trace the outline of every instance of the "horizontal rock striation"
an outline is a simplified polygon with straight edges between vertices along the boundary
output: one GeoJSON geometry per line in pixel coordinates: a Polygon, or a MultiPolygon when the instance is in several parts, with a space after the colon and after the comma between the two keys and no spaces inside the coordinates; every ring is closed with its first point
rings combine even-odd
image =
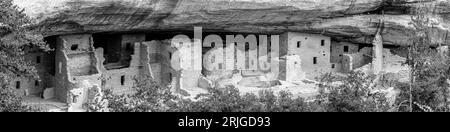
{"type": "MultiPolygon", "coordinates": [[[[27,14],[37,19],[39,24],[35,29],[42,32],[47,36],[78,33],[117,32],[166,31],[193,31],[193,26],[201,26],[204,30],[214,32],[266,33],[274,34],[289,31],[321,34],[329,36],[336,40],[365,44],[370,44],[380,22],[384,19],[385,27],[382,33],[385,45],[398,45],[403,46],[408,44],[409,35],[413,28],[410,24],[411,20],[410,13],[414,8],[419,6],[418,0],[15,0],[15,4],[24,9],[27,14]]],[[[437,44],[445,44],[449,41],[448,32],[450,25],[450,0],[428,0],[426,5],[430,6],[434,14],[431,19],[437,23],[433,28],[433,41],[437,44]]]]}

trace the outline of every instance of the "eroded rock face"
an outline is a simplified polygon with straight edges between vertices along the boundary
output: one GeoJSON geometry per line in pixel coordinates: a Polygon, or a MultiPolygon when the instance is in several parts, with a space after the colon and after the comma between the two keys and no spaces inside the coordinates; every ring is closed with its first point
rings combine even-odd
{"type": "MultiPolygon", "coordinates": [[[[289,31],[323,34],[338,40],[370,44],[381,19],[385,19],[385,29],[382,34],[385,44],[404,45],[408,43],[408,33],[411,29],[409,12],[417,5],[416,0],[15,0],[16,5],[25,9],[26,14],[39,19],[40,26],[35,29],[42,31],[47,36],[54,35],[91,32],[125,32],[148,31],[192,31],[194,26],[201,26],[205,31],[224,32],[269,33],[274,34],[289,31]]],[[[440,24],[434,26],[435,34],[433,40],[437,43],[445,43],[449,38],[447,32],[450,22],[450,0],[431,0],[428,3],[436,14],[432,19],[440,24]]]]}

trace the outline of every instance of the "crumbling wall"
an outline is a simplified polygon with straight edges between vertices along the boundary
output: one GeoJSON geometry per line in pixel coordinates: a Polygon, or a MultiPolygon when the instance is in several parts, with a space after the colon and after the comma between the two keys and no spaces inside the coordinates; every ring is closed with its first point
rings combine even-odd
{"type": "Polygon", "coordinates": [[[175,49],[172,49],[170,45],[169,41],[165,40],[166,41],[159,41],[143,42],[149,47],[150,51],[149,52],[150,64],[153,77],[156,81],[163,85],[170,85],[172,81],[176,80],[178,74],[177,73],[172,67],[171,65],[171,61],[170,57],[174,55],[175,49]]]}
{"type": "Polygon", "coordinates": [[[370,53],[372,53],[367,50],[372,48],[364,48],[359,52],[352,54],[344,54],[342,61],[342,73],[349,73],[349,72],[362,67],[372,62],[372,56],[370,56],[370,53]]]}
{"type": "Polygon", "coordinates": [[[96,68],[95,69],[94,53],[90,52],[91,53],[77,54],[72,54],[68,55],[69,59],[68,64],[71,74],[75,76],[84,76],[88,75],[97,74],[98,72],[96,68]]]}
{"type": "MultiPolygon", "coordinates": [[[[145,36],[141,35],[124,35],[123,39],[123,43],[125,43],[125,47],[122,47],[129,52],[130,59],[129,57],[129,66],[125,68],[113,69],[106,69],[103,64],[105,60],[103,52],[104,52],[104,48],[98,48],[96,51],[96,57],[100,62],[98,67],[100,67],[102,76],[101,78],[101,85],[103,89],[108,89],[112,90],[113,94],[126,94],[131,93],[135,90],[132,89],[135,83],[135,79],[141,74],[141,69],[144,68],[141,58],[141,49],[142,47],[140,42],[145,40],[145,36]]],[[[127,52],[123,54],[128,54],[127,52]]]]}
{"type": "Polygon", "coordinates": [[[353,54],[358,52],[359,48],[360,47],[356,44],[354,44],[346,42],[340,42],[332,41],[331,46],[331,63],[341,63],[342,59],[344,54],[353,54]]]}
{"type": "MultiPolygon", "coordinates": [[[[106,70],[104,67],[101,71],[102,75],[101,80],[101,85],[104,89],[108,89],[112,90],[113,94],[125,94],[133,92],[132,87],[134,86],[136,77],[140,74],[140,50],[137,49],[140,47],[140,44],[136,43],[136,50],[137,50],[133,56],[132,54],[132,60],[129,68],[116,69],[110,70],[106,70]]],[[[98,57],[100,60],[104,60],[104,58],[102,58],[102,54],[100,52],[104,49],[97,49],[98,57]]]]}
{"type": "Polygon", "coordinates": [[[352,54],[357,53],[359,49],[359,45],[346,42],[340,42],[332,41],[331,46],[331,50],[330,48],[331,54],[331,58],[330,62],[332,63],[331,65],[331,69],[334,73],[335,72],[341,73],[345,71],[343,68],[348,66],[343,66],[344,53],[345,54],[352,54]]]}
{"type": "MultiPolygon", "coordinates": [[[[98,65],[99,62],[96,57],[93,49],[93,45],[92,38],[90,34],[83,34],[79,35],[74,35],[58,36],[57,43],[55,51],[55,63],[56,67],[55,78],[55,90],[56,98],[64,102],[71,104],[75,103],[79,103],[77,96],[81,96],[81,95],[74,95],[71,91],[75,91],[85,88],[79,86],[80,82],[88,83],[91,85],[100,85],[99,77],[100,77],[98,65]]],[[[80,101],[85,101],[83,92],[82,97],[80,97],[80,101]]]]}
{"type": "Polygon", "coordinates": [[[55,76],[55,96],[58,100],[63,102],[67,102],[68,98],[68,92],[70,88],[70,85],[67,83],[69,82],[68,79],[68,58],[66,54],[65,47],[63,43],[63,41],[61,37],[58,37],[57,39],[57,43],[55,51],[55,71],[56,69],[55,76]]]}
{"type": "MultiPolygon", "coordinates": [[[[162,40],[160,44],[159,62],[161,67],[161,73],[160,71],[161,79],[161,83],[164,85],[169,85],[173,82],[171,81],[177,81],[179,77],[180,79],[179,73],[181,71],[175,71],[172,66],[172,59],[175,55],[176,48],[172,47],[170,40],[162,40]]],[[[182,59],[181,57],[180,60],[182,59]]]]}
{"type": "Polygon", "coordinates": [[[139,69],[131,68],[124,68],[126,69],[122,69],[110,70],[104,73],[103,72],[104,81],[103,86],[105,89],[109,89],[112,90],[113,94],[125,94],[133,92],[132,88],[134,87],[136,77],[138,77],[139,73],[139,69]]]}
{"type": "Polygon", "coordinates": [[[156,82],[161,84],[162,83],[161,78],[161,64],[159,60],[161,58],[160,51],[161,42],[157,41],[153,41],[149,42],[145,42],[142,44],[146,46],[147,48],[148,46],[148,55],[147,55],[149,60],[148,60],[150,67],[151,76],[156,82]]]}
{"type": "Polygon", "coordinates": [[[145,76],[149,76],[153,79],[154,79],[150,63],[151,62],[150,55],[150,48],[146,43],[142,42],[140,45],[140,47],[138,47],[140,51],[140,59],[141,59],[139,63],[140,63],[139,70],[140,68],[140,73],[145,76]]]}
{"type": "Polygon", "coordinates": [[[124,34],[126,35],[122,35],[121,44],[121,58],[120,60],[123,65],[129,66],[132,64],[130,64],[132,60],[132,55],[136,54],[135,52],[140,49],[139,48],[135,48],[135,43],[140,42],[144,42],[146,37],[145,34],[124,34]]]}
{"type": "Polygon", "coordinates": [[[93,52],[92,41],[91,42],[92,38],[91,35],[69,35],[65,36],[61,36],[64,51],[66,51],[66,56],[67,54],[68,60],[67,65],[72,75],[77,76],[82,76],[96,74],[99,72],[95,66],[95,56],[93,52]]]}

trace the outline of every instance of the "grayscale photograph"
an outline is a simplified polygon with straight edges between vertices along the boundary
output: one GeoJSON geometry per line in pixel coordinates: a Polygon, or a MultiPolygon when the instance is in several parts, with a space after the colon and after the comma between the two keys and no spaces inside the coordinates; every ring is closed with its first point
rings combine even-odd
{"type": "MultiPolygon", "coordinates": [[[[450,0],[0,0],[0,112],[91,112],[200,113],[238,113],[359,112],[450,112],[450,0]]],[[[201,127],[206,130],[216,127],[268,127],[282,122],[275,116],[244,116],[210,118],[186,114],[169,119],[177,127],[201,127]]]]}

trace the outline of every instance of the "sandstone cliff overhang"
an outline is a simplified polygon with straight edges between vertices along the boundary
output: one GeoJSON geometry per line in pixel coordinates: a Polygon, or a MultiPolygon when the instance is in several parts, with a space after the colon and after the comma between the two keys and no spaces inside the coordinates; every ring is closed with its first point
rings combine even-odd
{"type": "MultiPolygon", "coordinates": [[[[272,34],[290,31],[321,34],[329,36],[336,40],[365,44],[370,44],[381,19],[385,19],[385,29],[382,33],[385,45],[407,45],[412,28],[409,14],[412,8],[417,7],[417,0],[14,0],[15,4],[24,9],[27,14],[38,19],[39,26],[35,28],[46,36],[79,33],[116,32],[171,31],[192,31],[194,26],[201,26],[205,31],[224,32],[261,33],[272,34]]],[[[448,32],[450,25],[450,0],[429,0],[428,4],[432,7],[435,14],[431,17],[439,24],[434,26],[433,41],[438,44],[446,44],[448,39],[448,32]]]]}

